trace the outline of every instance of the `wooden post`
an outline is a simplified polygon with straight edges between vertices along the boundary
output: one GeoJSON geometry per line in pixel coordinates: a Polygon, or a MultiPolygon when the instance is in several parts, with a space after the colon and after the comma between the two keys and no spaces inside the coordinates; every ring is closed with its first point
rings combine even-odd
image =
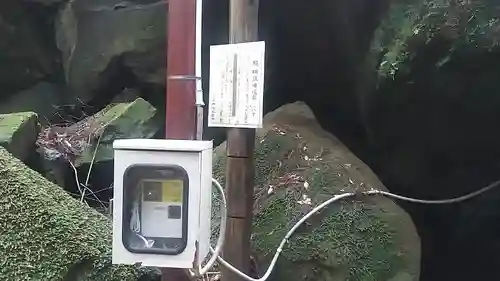
{"type": "MultiPolygon", "coordinates": [[[[171,139],[193,139],[196,134],[195,75],[196,11],[196,0],[170,0],[168,7],[167,59],[166,104],[166,138],[171,139]]],[[[163,268],[161,281],[190,281],[189,277],[182,269],[170,268],[163,268]]]]}
{"type": "Polygon", "coordinates": [[[170,139],[186,139],[191,140],[195,138],[196,132],[196,102],[195,55],[196,33],[196,0],[170,0],[168,7],[167,63],[166,102],[166,137],[170,139]]]}
{"type": "MultiPolygon", "coordinates": [[[[250,264],[250,238],[252,226],[252,213],[254,181],[254,169],[253,156],[255,137],[255,129],[232,128],[228,130],[227,143],[226,189],[228,202],[228,218],[226,232],[225,244],[223,250],[223,255],[224,259],[243,272],[249,274],[250,264]]],[[[230,0],[230,43],[238,43],[258,41],[258,0],[230,0]]],[[[222,281],[242,281],[243,279],[224,267],[222,269],[222,281]]]]}

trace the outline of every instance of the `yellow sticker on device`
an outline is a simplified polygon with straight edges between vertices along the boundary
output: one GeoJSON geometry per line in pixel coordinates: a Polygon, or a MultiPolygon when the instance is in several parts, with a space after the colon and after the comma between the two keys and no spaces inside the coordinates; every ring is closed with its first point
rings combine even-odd
{"type": "Polygon", "coordinates": [[[181,180],[166,180],[162,182],[162,202],[167,202],[180,203],[182,202],[183,192],[182,193],[183,185],[183,181],[181,180]]]}

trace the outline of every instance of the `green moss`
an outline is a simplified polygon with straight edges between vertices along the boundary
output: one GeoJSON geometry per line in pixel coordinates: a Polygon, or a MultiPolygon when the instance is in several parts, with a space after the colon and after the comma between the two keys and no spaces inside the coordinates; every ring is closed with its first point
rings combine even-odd
{"type": "Polygon", "coordinates": [[[301,213],[296,211],[296,202],[287,198],[285,194],[281,194],[275,198],[266,206],[266,210],[257,214],[254,219],[254,223],[255,227],[254,232],[255,233],[253,245],[257,251],[265,256],[273,256],[275,250],[288,230],[293,226],[289,218],[298,216],[301,213]],[[265,239],[261,239],[265,236],[269,236],[265,239]]]}
{"type": "Polygon", "coordinates": [[[224,183],[225,181],[225,173],[226,163],[226,159],[225,155],[219,155],[215,153],[214,152],[213,163],[213,175],[215,179],[217,179],[220,183],[224,183]]]}
{"type": "Polygon", "coordinates": [[[30,151],[34,149],[35,143],[39,130],[37,113],[32,112],[18,112],[20,113],[0,114],[0,145],[5,148],[17,158],[24,160],[28,157],[30,151]]]}
{"type": "Polygon", "coordinates": [[[379,74],[383,77],[394,77],[402,62],[406,61],[410,54],[407,49],[407,41],[410,37],[414,36],[416,32],[419,32],[418,16],[415,11],[418,11],[417,5],[423,5],[419,3],[411,6],[407,3],[393,3],[388,13],[388,19],[381,24],[374,37],[374,47],[377,53],[382,52],[384,53],[379,69],[379,74]]]}
{"type": "MultiPolygon", "coordinates": [[[[112,160],[114,154],[112,144],[115,139],[126,138],[151,138],[157,133],[162,123],[153,106],[142,98],[139,98],[134,101],[129,103],[122,103],[110,105],[95,115],[91,123],[100,124],[95,127],[107,126],[102,134],[96,154],[95,161],[97,162],[101,161],[112,160]]],[[[91,162],[97,142],[85,150],[83,154],[75,162],[75,166],[79,166],[83,164],[91,162]]]]}
{"type": "MultiPolygon", "coordinates": [[[[285,145],[286,138],[280,138],[276,132],[270,131],[265,134],[256,136],[254,155],[255,164],[255,185],[260,186],[266,182],[269,176],[271,176],[276,168],[280,165],[277,161],[282,158],[283,148],[285,145]]],[[[225,154],[225,144],[224,146],[219,147],[213,157],[213,174],[216,179],[221,182],[225,182],[226,157],[225,154]]]]}
{"type": "MultiPolygon", "coordinates": [[[[407,223],[395,222],[389,214],[394,215],[394,208],[386,208],[388,204],[395,204],[388,201],[379,202],[347,200],[335,203],[303,225],[289,241],[282,253],[272,280],[315,280],[368,281],[389,280],[397,274],[406,271],[413,275],[410,262],[406,261],[401,249],[400,238],[403,232],[398,228],[407,223]]],[[[321,144],[314,139],[306,136],[307,129],[287,126],[259,132],[255,145],[255,201],[252,244],[260,259],[266,265],[274,255],[277,247],[286,233],[306,212],[332,196],[352,189],[352,180],[360,181],[355,165],[338,153],[338,148],[332,148],[330,142],[321,144]],[[304,195],[310,198],[312,202],[311,206],[298,203],[304,195]],[[306,189],[304,182],[308,184],[306,189]]],[[[219,180],[224,180],[225,157],[223,152],[226,148],[222,146],[216,149],[214,161],[214,171],[219,180]]]]}
{"type": "Polygon", "coordinates": [[[35,117],[36,120],[37,116],[35,112],[21,112],[20,113],[4,114],[0,114],[0,141],[11,141],[12,136],[28,121],[35,117]]]}
{"type": "Polygon", "coordinates": [[[33,281],[87,280],[98,281],[135,281],[142,273],[134,267],[112,266],[110,261],[111,235],[111,228],[110,221],[94,210],[84,206],[69,196],[59,187],[49,182],[40,175],[27,167],[18,160],[13,158],[6,150],[0,148],[0,251],[2,255],[0,259],[0,280],[33,281]]]}
{"type": "MultiPolygon", "coordinates": [[[[279,274],[282,278],[294,278],[298,273],[296,267],[286,266],[291,262],[301,266],[303,280],[338,280],[330,278],[341,276],[344,281],[368,281],[387,280],[399,271],[403,265],[403,258],[398,253],[398,245],[393,244],[393,234],[395,230],[381,217],[379,209],[372,210],[370,204],[359,202],[348,201],[335,204],[316,218],[297,235],[292,238],[282,254],[281,267],[279,274]]],[[[326,200],[334,193],[340,193],[341,189],[346,187],[346,170],[335,162],[327,163],[321,161],[304,171],[296,172],[309,181],[309,189],[306,193],[303,189],[296,191],[301,187],[293,186],[288,190],[279,192],[268,201],[262,211],[256,215],[254,223],[254,247],[261,253],[269,258],[273,255],[282,238],[298,219],[308,210],[298,203],[302,194],[307,194],[312,200],[314,206],[326,200]]]]}
{"type": "Polygon", "coordinates": [[[255,186],[261,186],[267,182],[269,178],[281,168],[284,169],[283,164],[285,163],[280,162],[284,155],[283,154],[288,148],[287,138],[280,137],[275,131],[270,131],[266,134],[257,138],[254,155],[255,165],[255,186]]]}
{"type": "Polygon", "coordinates": [[[438,40],[442,40],[442,44],[448,50],[435,62],[438,67],[446,62],[453,53],[466,49],[475,48],[488,50],[499,46],[500,38],[498,31],[500,24],[499,19],[495,14],[497,4],[493,1],[467,1],[445,0],[400,0],[393,2],[386,18],[377,30],[373,45],[374,51],[378,53],[382,52],[382,57],[379,67],[379,77],[384,78],[393,78],[399,72],[405,73],[410,71],[408,64],[415,56],[418,51],[438,40]]]}

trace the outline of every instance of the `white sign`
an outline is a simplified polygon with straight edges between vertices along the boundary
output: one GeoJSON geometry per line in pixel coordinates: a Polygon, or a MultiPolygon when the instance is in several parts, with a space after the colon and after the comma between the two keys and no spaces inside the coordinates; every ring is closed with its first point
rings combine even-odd
{"type": "Polygon", "coordinates": [[[227,127],[262,128],[263,109],[264,75],[265,45],[265,41],[254,42],[212,46],[210,50],[210,76],[209,99],[208,126],[213,127],[227,127]]]}

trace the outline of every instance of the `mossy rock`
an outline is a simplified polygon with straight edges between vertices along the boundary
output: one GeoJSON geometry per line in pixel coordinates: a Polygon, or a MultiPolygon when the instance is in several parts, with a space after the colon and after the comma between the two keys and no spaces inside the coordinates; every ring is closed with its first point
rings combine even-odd
{"type": "Polygon", "coordinates": [[[35,152],[35,142],[40,129],[39,127],[37,114],[33,112],[18,112],[20,113],[0,114],[0,145],[5,148],[17,158],[23,160],[30,156],[30,152],[35,152]]]}
{"type": "Polygon", "coordinates": [[[33,281],[124,281],[153,280],[153,272],[129,266],[117,266],[111,265],[111,224],[109,220],[94,210],[73,199],[59,187],[49,182],[39,174],[27,167],[4,149],[0,147],[0,254],[0,280],[33,281]]]}
{"type": "MultiPolygon", "coordinates": [[[[337,194],[357,189],[362,190],[369,188],[386,189],[371,170],[351,153],[340,141],[320,127],[310,109],[304,103],[298,102],[282,107],[266,116],[263,129],[257,131],[255,154],[255,196],[252,244],[258,261],[265,270],[282,238],[295,222],[313,207],[337,194]]],[[[339,201],[314,217],[292,237],[284,250],[271,280],[360,281],[398,280],[402,276],[411,281],[419,279],[420,261],[420,241],[410,217],[390,199],[378,197],[339,201]]],[[[216,149],[214,156],[214,175],[220,181],[225,182],[225,143],[216,149]]]]}
{"type": "Polygon", "coordinates": [[[363,96],[363,106],[364,121],[374,165],[387,181],[400,188],[399,192],[427,197],[449,196],[442,187],[454,185],[456,195],[468,192],[471,188],[459,186],[468,180],[460,170],[470,167],[470,163],[482,162],[486,170],[494,162],[478,161],[500,153],[500,135],[489,133],[498,129],[497,121],[500,117],[500,85],[497,78],[500,71],[500,2],[489,0],[468,1],[446,0],[399,0],[393,1],[373,39],[371,52],[368,56],[367,68],[372,74],[362,82],[371,81],[370,91],[363,96]],[[450,172],[435,173],[443,167],[450,172]]]}
{"type": "Polygon", "coordinates": [[[499,47],[500,37],[500,20],[497,10],[500,4],[496,1],[490,0],[468,1],[446,0],[400,0],[393,1],[386,18],[378,29],[373,46],[378,51],[383,52],[379,67],[381,77],[394,77],[402,72],[411,72],[412,63],[416,63],[420,59],[431,60],[435,68],[442,67],[457,55],[465,51],[493,51],[499,47]],[[435,54],[429,58],[429,52],[435,54]],[[425,51],[427,56],[423,58],[425,51]]]}
{"type": "Polygon", "coordinates": [[[83,154],[76,158],[75,162],[75,166],[79,166],[85,164],[89,164],[92,160],[93,155],[97,145],[97,150],[94,161],[97,162],[113,160],[114,154],[112,144],[115,139],[138,138],[150,138],[156,135],[161,128],[162,122],[155,107],[142,98],[138,98],[132,102],[112,104],[108,106],[93,116],[74,125],[75,128],[89,125],[84,125],[89,123],[91,127],[105,127],[97,144],[96,140],[93,145],[88,147],[83,154]]]}
{"type": "MultiPolygon", "coordinates": [[[[481,101],[500,90],[494,74],[500,71],[499,61],[500,41],[500,15],[497,11],[500,7],[500,2],[491,0],[466,1],[448,0],[399,0],[392,1],[384,19],[375,33],[369,58],[369,68],[376,71],[378,88],[377,97],[386,103],[384,108],[378,112],[390,111],[414,101],[416,95],[421,96],[431,95],[443,97],[440,99],[461,98],[460,93],[467,91],[469,95],[481,101]],[[450,93],[452,88],[455,93],[450,93]]],[[[488,107],[497,109],[500,98],[496,98],[494,103],[488,107]]],[[[429,101],[432,106],[442,100],[429,101]]]]}

